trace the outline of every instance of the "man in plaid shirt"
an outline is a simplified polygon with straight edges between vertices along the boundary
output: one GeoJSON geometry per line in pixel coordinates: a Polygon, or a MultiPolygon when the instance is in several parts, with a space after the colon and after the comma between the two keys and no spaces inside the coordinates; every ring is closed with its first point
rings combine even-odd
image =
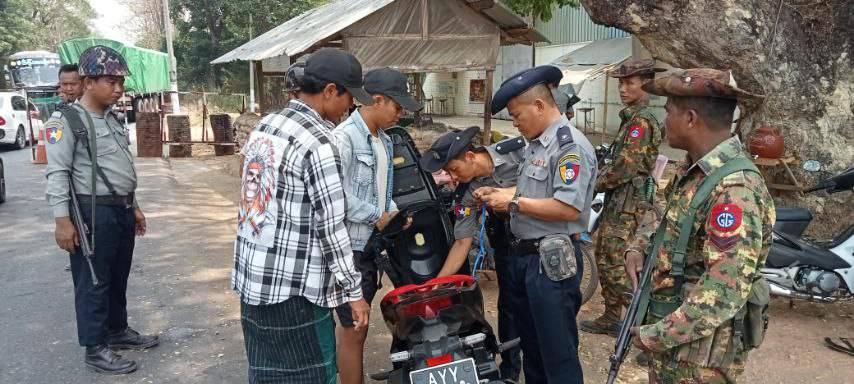
{"type": "Polygon", "coordinates": [[[363,88],[361,64],[351,54],[335,49],[322,49],[311,55],[306,64],[300,96],[278,113],[268,115],[255,127],[243,149],[244,161],[232,284],[241,297],[241,316],[248,361],[250,383],[336,383],[334,327],[331,308],[348,302],[351,307],[356,328],[367,327],[370,308],[364,299],[360,285],[361,276],[354,266],[350,240],[344,223],[346,203],[342,182],[341,164],[330,120],[336,120],[346,112],[355,98],[368,106],[374,102],[363,88]]]}

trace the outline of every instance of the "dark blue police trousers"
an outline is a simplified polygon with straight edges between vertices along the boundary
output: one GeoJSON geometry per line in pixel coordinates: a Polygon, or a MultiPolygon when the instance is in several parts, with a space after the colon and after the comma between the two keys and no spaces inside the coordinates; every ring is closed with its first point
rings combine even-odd
{"type": "MultiPolygon", "coordinates": [[[[490,244],[494,251],[495,267],[499,289],[497,302],[498,318],[498,334],[500,342],[508,342],[519,337],[510,303],[509,287],[507,286],[510,265],[507,258],[513,257],[510,253],[512,233],[509,228],[509,219],[503,219],[495,214],[490,214],[487,218],[487,230],[490,244]]],[[[517,382],[522,369],[521,347],[515,347],[501,353],[501,362],[499,366],[501,379],[511,379],[517,382]]]]}
{"type": "MultiPolygon", "coordinates": [[[[520,249],[512,249],[508,261],[509,277],[505,285],[508,289],[516,326],[521,338],[525,383],[530,384],[566,384],[583,383],[583,374],[578,355],[579,338],[576,321],[576,316],[581,306],[580,275],[557,282],[550,280],[545,273],[541,271],[539,254],[535,253],[520,254],[520,249]]],[[[583,260],[579,244],[575,243],[575,255],[579,274],[583,269],[583,260]]]]}
{"type": "MultiPolygon", "coordinates": [[[[71,269],[75,292],[75,305],[79,345],[84,346],[95,346],[107,343],[108,333],[124,331],[127,327],[126,294],[128,278],[132,261],[132,255],[135,243],[135,223],[134,208],[125,206],[105,205],[97,205],[95,209],[95,253],[91,260],[99,283],[96,287],[92,281],[90,269],[80,249],[70,255],[71,269]]],[[[91,205],[81,202],[81,212],[88,226],[92,214],[91,205]]]]}

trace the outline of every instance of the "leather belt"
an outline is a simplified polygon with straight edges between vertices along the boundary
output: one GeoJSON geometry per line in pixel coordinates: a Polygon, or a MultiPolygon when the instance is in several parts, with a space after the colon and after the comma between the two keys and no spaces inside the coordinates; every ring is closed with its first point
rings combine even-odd
{"type": "MultiPolygon", "coordinates": [[[[129,206],[133,205],[134,198],[134,194],[132,193],[126,196],[116,195],[101,195],[95,197],[95,205],[121,206],[129,206]]],[[[80,204],[91,204],[91,195],[84,195],[80,194],[76,196],[80,204]]]]}
{"type": "Polygon", "coordinates": [[[542,238],[530,239],[523,239],[513,238],[510,243],[513,250],[515,254],[520,256],[539,253],[539,243],[542,238]]]}
{"type": "MultiPolygon", "coordinates": [[[[539,248],[540,242],[543,238],[529,239],[519,239],[514,237],[510,242],[512,249],[516,254],[521,256],[531,254],[539,254],[539,248]]],[[[578,234],[574,234],[570,236],[572,240],[573,244],[579,244],[581,242],[580,238],[578,234]]]]}

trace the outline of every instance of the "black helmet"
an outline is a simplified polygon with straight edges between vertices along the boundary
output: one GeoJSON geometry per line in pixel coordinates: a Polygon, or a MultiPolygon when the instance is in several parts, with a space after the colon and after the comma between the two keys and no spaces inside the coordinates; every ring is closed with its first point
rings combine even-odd
{"type": "Polygon", "coordinates": [[[130,74],[127,63],[120,53],[111,48],[101,45],[95,45],[84,50],[79,57],[78,71],[81,77],[101,76],[129,76],[130,74]]]}
{"type": "Polygon", "coordinates": [[[302,83],[306,65],[305,62],[298,62],[293,64],[288,68],[286,78],[286,89],[288,92],[292,92],[301,91],[302,83]]]}

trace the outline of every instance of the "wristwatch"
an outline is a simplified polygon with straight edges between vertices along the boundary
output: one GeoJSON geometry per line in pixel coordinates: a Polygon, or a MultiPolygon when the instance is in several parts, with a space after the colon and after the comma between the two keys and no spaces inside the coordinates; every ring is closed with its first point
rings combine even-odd
{"type": "Polygon", "coordinates": [[[517,215],[519,212],[519,201],[520,197],[519,195],[515,195],[510,202],[509,201],[508,208],[509,212],[513,215],[517,215]]]}

